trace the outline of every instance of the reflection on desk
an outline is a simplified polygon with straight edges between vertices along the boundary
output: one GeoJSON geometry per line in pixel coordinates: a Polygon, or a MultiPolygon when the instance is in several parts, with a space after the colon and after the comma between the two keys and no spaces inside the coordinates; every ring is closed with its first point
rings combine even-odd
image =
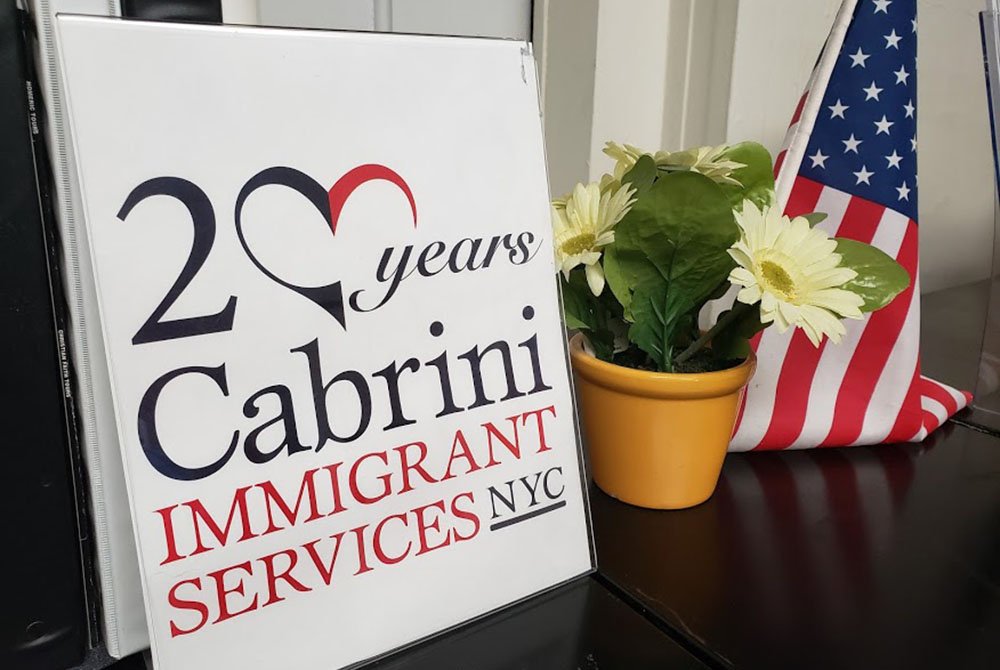
{"type": "Polygon", "coordinates": [[[495,615],[368,666],[364,670],[611,670],[639,670],[645,668],[698,669],[706,667],[669,637],[591,578],[582,578],[540,597],[531,599],[495,615]]]}
{"type": "Polygon", "coordinates": [[[979,667],[1000,655],[1000,440],[959,426],[948,425],[922,445],[729,455],[716,496],[697,508],[676,512],[659,512],[630,507],[595,490],[591,495],[601,574],[621,593],[703,649],[722,667],[979,667]]]}

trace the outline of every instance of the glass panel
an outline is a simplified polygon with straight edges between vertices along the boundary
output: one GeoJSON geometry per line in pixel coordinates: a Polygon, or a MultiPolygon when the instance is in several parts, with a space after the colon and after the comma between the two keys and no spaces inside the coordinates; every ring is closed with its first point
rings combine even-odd
{"type": "MultiPolygon", "coordinates": [[[[995,202],[994,225],[994,244],[991,276],[988,285],[987,313],[984,326],[973,409],[970,416],[973,422],[993,430],[1000,430],[1000,203],[995,202]]],[[[1000,126],[1000,40],[1000,26],[996,0],[991,1],[992,8],[980,14],[989,109],[993,147],[995,184],[1000,186],[1000,155],[998,151],[997,131],[1000,126]]],[[[995,188],[995,196],[1000,193],[1000,188],[995,188]]]]}

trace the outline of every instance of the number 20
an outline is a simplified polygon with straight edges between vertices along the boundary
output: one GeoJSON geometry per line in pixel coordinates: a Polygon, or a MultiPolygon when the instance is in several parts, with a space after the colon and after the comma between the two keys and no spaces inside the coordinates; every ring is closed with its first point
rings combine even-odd
{"type": "Polygon", "coordinates": [[[162,300],[135,334],[131,341],[134,345],[232,330],[237,298],[231,295],[226,305],[221,311],[209,315],[166,320],[162,318],[191,282],[206,260],[214,243],[216,228],[215,214],[208,196],[195,184],[178,177],[158,177],[146,181],[136,187],[126,199],[116,216],[124,222],[136,205],[148,198],[161,195],[174,198],[187,207],[195,231],[190,253],[179,275],[162,300]]]}

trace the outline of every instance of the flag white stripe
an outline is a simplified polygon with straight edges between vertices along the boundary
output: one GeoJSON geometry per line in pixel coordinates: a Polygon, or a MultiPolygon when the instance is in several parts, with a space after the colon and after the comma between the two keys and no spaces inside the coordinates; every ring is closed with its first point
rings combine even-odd
{"type": "Polygon", "coordinates": [[[824,186],[817,201],[814,211],[828,214],[826,218],[815,227],[835,236],[842,223],[848,207],[852,198],[850,194],[829,186],[824,186]]]}
{"type": "MultiPolygon", "coordinates": [[[[748,398],[741,424],[730,446],[730,451],[750,451],[759,444],[769,428],[773,414],[777,387],[783,363],[794,332],[779,333],[775,328],[767,328],[762,336],[758,350],[758,367],[748,391],[748,398]]],[[[842,222],[851,199],[849,194],[831,187],[823,187],[814,210],[829,214],[817,227],[832,235],[836,233],[842,222]]]]}
{"type": "MultiPolygon", "coordinates": [[[[911,296],[906,316],[867,405],[860,435],[853,445],[876,444],[884,441],[893,427],[905,400],[913,379],[913,374],[919,354],[919,284],[917,283],[911,296]]],[[[910,225],[909,218],[887,207],[872,240],[872,244],[894,258],[898,256],[903,240],[910,225]]]]}
{"type": "Polygon", "coordinates": [[[760,443],[770,425],[775,403],[775,396],[782,363],[786,355],[794,331],[790,330],[784,334],[779,334],[775,328],[767,328],[761,338],[757,351],[758,364],[757,369],[748,386],[747,398],[741,423],[729,447],[729,451],[749,451],[760,443]]]}
{"type": "Polygon", "coordinates": [[[947,393],[954,399],[958,408],[961,409],[965,407],[968,403],[965,395],[960,391],[950,386],[933,379],[923,376],[920,377],[923,382],[933,384],[947,393]]]}
{"type": "MultiPolygon", "coordinates": [[[[791,136],[786,137],[788,149],[776,183],[776,202],[781,208],[785,206],[796,178],[830,78],[847,32],[857,0],[844,0],[817,67],[813,71],[800,118],[791,136]]],[[[751,380],[747,394],[748,398],[740,425],[729,447],[730,451],[747,451],[758,445],[769,427],[773,413],[775,393],[782,363],[786,355],[794,330],[782,335],[769,329],[761,339],[757,352],[759,372],[751,380]]]]}
{"type": "Polygon", "coordinates": [[[850,321],[845,323],[847,331],[839,344],[828,343],[820,357],[812,380],[806,412],[802,430],[789,449],[802,449],[814,447],[827,437],[832,426],[837,398],[846,372],[867,325],[870,315],[866,315],[862,321],[850,321]]]}
{"type": "Polygon", "coordinates": [[[854,445],[883,443],[888,436],[903,406],[913,379],[913,371],[918,362],[920,341],[919,330],[920,302],[919,279],[917,279],[905,320],[875,387],[866,410],[861,432],[854,445]]]}
{"type": "Polygon", "coordinates": [[[927,396],[921,396],[921,405],[922,409],[929,412],[935,416],[938,421],[938,425],[944,424],[948,417],[948,412],[947,408],[935,399],[927,396]]]}
{"type": "Polygon", "coordinates": [[[886,208],[870,243],[895,259],[898,256],[902,243],[910,224],[909,218],[893,209],[886,208]]]}
{"type": "Polygon", "coordinates": [[[790,146],[794,136],[799,126],[799,121],[789,126],[783,139],[781,147],[782,147],[781,151],[786,151],[790,146]]]}
{"type": "Polygon", "coordinates": [[[968,403],[966,396],[958,390],[946,385],[938,384],[941,386],[953,396],[956,400],[957,405],[960,410],[966,407],[968,403]]]}
{"type": "MultiPolygon", "coordinates": [[[[837,396],[843,378],[869,318],[867,315],[864,321],[850,321],[846,323],[847,332],[839,345],[828,344],[824,349],[813,377],[802,432],[788,448],[797,449],[813,447],[826,437],[832,424],[837,396]]],[[[831,215],[821,225],[828,224],[827,233],[836,234],[851,199],[850,195],[830,187],[824,187],[815,211],[827,212],[831,215]]]]}
{"type": "Polygon", "coordinates": [[[903,407],[913,379],[913,373],[919,357],[919,294],[914,292],[904,325],[896,342],[891,351],[882,374],[878,380],[866,410],[859,438],[852,445],[879,444],[886,440],[894,425],[903,407]]]}

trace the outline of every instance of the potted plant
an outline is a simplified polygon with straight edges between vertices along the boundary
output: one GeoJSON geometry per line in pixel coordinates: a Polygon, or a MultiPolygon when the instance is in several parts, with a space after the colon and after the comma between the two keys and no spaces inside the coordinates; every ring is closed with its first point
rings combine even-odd
{"type": "Polygon", "coordinates": [[[671,509],[694,506],[709,498],[715,489],[743,395],[757,363],[748,340],[772,324],[781,332],[800,327],[817,347],[825,336],[837,343],[844,332],[843,318],[861,319],[863,314],[883,307],[908,286],[910,277],[897,262],[871,245],[833,237],[815,226],[825,214],[785,217],[774,204],[774,182],[770,154],[759,144],[748,142],[732,146],[704,147],[686,151],[646,153],[632,146],[608,143],[604,151],[616,160],[614,171],[593,184],[578,184],[571,193],[552,202],[554,242],[567,327],[580,330],[569,342],[581,413],[594,481],[607,493],[626,502],[650,508],[671,509]],[[736,294],[731,308],[710,319],[705,304],[731,292],[736,294]]]}

